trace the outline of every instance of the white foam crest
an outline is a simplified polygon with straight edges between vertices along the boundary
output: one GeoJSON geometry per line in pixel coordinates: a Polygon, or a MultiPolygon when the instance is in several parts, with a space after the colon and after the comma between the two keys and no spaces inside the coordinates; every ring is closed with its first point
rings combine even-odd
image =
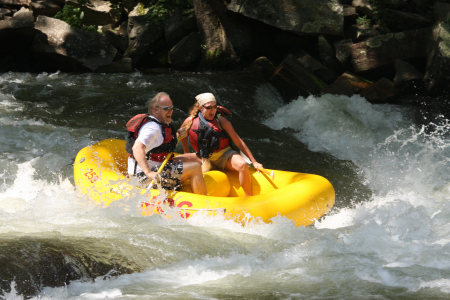
{"type": "Polygon", "coordinates": [[[364,158],[371,149],[394,131],[401,123],[405,122],[400,112],[393,107],[377,106],[370,104],[363,98],[357,95],[350,97],[344,96],[324,95],[320,97],[311,96],[306,99],[300,98],[279,109],[265,124],[276,129],[291,128],[297,131],[296,137],[306,144],[313,151],[325,151],[341,159],[357,161],[364,158]]]}
{"type": "Polygon", "coordinates": [[[25,107],[21,104],[17,102],[17,100],[13,94],[6,94],[0,93],[0,113],[3,109],[6,113],[11,112],[23,111],[25,107]]]}
{"type": "Polygon", "coordinates": [[[13,119],[6,117],[1,117],[0,120],[0,124],[6,125],[19,126],[23,126],[27,125],[34,126],[43,126],[47,125],[46,123],[39,119],[40,120],[33,119],[13,120],[13,119]]]}

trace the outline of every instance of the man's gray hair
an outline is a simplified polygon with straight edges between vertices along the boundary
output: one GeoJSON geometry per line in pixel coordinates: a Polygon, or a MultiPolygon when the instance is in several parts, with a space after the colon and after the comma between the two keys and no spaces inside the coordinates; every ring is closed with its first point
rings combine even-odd
{"type": "Polygon", "coordinates": [[[170,98],[170,96],[166,93],[164,92],[160,92],[156,94],[150,102],[148,108],[148,114],[151,115],[152,115],[153,109],[156,105],[157,106],[159,101],[162,96],[166,96],[170,98]]]}

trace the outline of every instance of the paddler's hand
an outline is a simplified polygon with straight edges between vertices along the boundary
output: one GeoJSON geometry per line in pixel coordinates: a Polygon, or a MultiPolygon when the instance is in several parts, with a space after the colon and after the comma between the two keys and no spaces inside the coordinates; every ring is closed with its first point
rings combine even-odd
{"type": "Polygon", "coordinates": [[[147,177],[149,181],[154,180],[154,184],[155,183],[159,182],[161,178],[160,177],[158,173],[157,172],[153,172],[149,171],[151,172],[146,172],[145,174],[147,177]]]}
{"type": "Polygon", "coordinates": [[[177,138],[179,139],[183,139],[187,137],[188,133],[188,132],[185,127],[180,128],[177,132],[177,138]]]}
{"type": "Polygon", "coordinates": [[[258,173],[259,171],[260,173],[263,168],[263,165],[255,161],[255,162],[252,163],[255,169],[257,169],[258,173]]]}

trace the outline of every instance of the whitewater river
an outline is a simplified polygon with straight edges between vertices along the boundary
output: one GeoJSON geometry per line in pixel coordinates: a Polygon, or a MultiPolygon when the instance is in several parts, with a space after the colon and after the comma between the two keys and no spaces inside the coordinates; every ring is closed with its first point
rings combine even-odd
{"type": "Polygon", "coordinates": [[[46,74],[0,73],[0,299],[333,299],[448,299],[450,295],[450,173],[449,124],[445,120],[438,124],[424,121],[413,107],[369,104],[364,98],[326,95],[319,97],[300,98],[286,105],[274,88],[249,74],[145,74],[137,72],[130,74],[46,74]],[[169,93],[175,105],[174,124],[179,127],[198,93],[213,92],[221,104],[233,112],[231,122],[259,161],[267,168],[318,174],[328,178],[336,189],[336,203],[330,214],[308,227],[296,227],[287,219],[278,216],[269,225],[254,219],[243,225],[223,218],[197,215],[187,220],[173,216],[169,220],[160,216],[142,217],[138,199],[124,199],[107,208],[95,205],[77,193],[73,180],[73,161],[79,149],[103,139],[125,137],[125,122],[135,114],[146,112],[148,101],[160,90],[169,93]]]}

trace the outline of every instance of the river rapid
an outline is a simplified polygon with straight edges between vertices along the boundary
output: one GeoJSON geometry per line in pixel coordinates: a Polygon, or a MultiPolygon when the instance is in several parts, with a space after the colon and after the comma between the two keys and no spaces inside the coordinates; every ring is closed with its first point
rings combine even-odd
{"type": "Polygon", "coordinates": [[[275,89],[255,76],[243,73],[198,74],[194,73],[68,74],[58,72],[53,74],[3,73],[0,77],[0,299],[328,299],[448,299],[450,292],[450,161],[449,122],[444,119],[437,124],[419,117],[419,111],[412,107],[369,103],[364,98],[328,95],[297,99],[285,105],[275,89]],[[158,215],[142,217],[138,199],[128,198],[106,207],[96,205],[77,193],[73,180],[73,161],[80,148],[108,138],[125,138],[125,122],[137,113],[146,113],[148,101],[160,90],[169,93],[176,107],[173,117],[176,128],[182,123],[197,93],[213,92],[220,104],[233,111],[231,122],[259,161],[267,168],[318,174],[330,180],[336,191],[336,204],[329,214],[308,227],[296,227],[287,219],[277,216],[269,225],[256,219],[241,224],[216,216],[195,215],[186,220],[174,215],[167,219],[158,215]]]}

